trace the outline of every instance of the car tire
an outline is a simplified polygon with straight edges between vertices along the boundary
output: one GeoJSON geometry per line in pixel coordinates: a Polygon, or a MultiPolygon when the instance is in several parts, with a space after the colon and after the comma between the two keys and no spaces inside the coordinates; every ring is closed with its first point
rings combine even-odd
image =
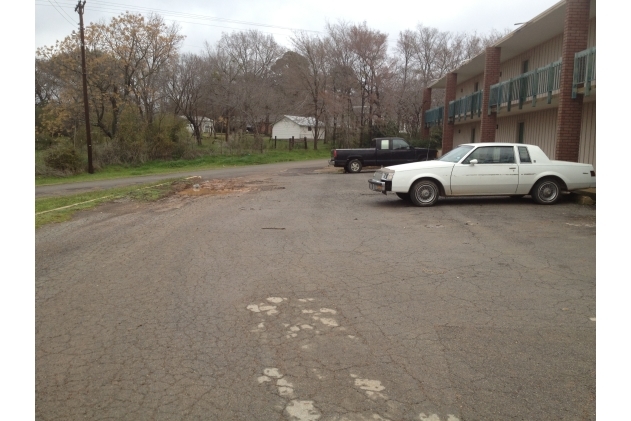
{"type": "Polygon", "coordinates": [[[410,194],[408,193],[394,193],[401,199],[407,201],[411,201],[410,194]]]}
{"type": "Polygon", "coordinates": [[[531,192],[532,199],[539,204],[550,205],[556,203],[560,199],[561,193],[561,186],[559,182],[555,179],[551,178],[545,178],[538,181],[533,188],[531,192]]]}
{"type": "Polygon", "coordinates": [[[410,199],[413,204],[417,206],[426,207],[434,205],[438,199],[440,195],[440,191],[436,183],[430,180],[419,180],[413,184],[410,190],[410,199]]]}
{"type": "Polygon", "coordinates": [[[357,173],[361,172],[362,167],[362,163],[357,159],[352,159],[354,160],[349,161],[346,167],[348,172],[353,173],[357,173]]]}

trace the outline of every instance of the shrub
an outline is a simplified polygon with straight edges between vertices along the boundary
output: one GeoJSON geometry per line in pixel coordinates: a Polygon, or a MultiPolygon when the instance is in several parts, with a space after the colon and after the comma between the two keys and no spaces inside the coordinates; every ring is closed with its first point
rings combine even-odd
{"type": "Polygon", "coordinates": [[[104,167],[109,165],[132,164],[138,164],[147,161],[147,153],[146,155],[144,145],[140,142],[135,142],[127,143],[117,140],[111,141],[106,144],[97,145],[93,145],[93,158],[95,162],[104,167]]]}
{"type": "Polygon", "coordinates": [[[63,145],[63,144],[49,149],[44,156],[44,161],[47,167],[65,174],[69,173],[74,174],[81,172],[83,164],[83,161],[75,149],[70,145],[63,145]]]}

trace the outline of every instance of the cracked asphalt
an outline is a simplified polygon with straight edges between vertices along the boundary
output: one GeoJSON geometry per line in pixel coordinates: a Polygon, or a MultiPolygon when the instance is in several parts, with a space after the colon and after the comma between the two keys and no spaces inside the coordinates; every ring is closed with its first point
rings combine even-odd
{"type": "Polygon", "coordinates": [[[441,199],[433,208],[419,209],[394,196],[369,192],[367,180],[373,171],[347,175],[328,168],[302,168],[298,162],[295,167],[259,169],[242,177],[242,185],[253,187],[218,195],[176,195],[154,203],[114,202],[78,214],[69,222],[41,227],[36,232],[36,420],[311,420],[334,421],[393,420],[450,421],[493,420],[595,420],[596,274],[596,207],[564,200],[556,206],[537,206],[528,199],[489,198],[441,199]]]}

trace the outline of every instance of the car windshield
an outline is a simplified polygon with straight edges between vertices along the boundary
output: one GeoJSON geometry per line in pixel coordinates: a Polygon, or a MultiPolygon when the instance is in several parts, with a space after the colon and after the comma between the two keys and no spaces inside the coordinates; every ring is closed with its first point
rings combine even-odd
{"type": "Polygon", "coordinates": [[[473,146],[464,146],[464,145],[456,148],[447,153],[439,158],[438,161],[451,162],[455,163],[460,161],[467,153],[473,149],[473,146]]]}

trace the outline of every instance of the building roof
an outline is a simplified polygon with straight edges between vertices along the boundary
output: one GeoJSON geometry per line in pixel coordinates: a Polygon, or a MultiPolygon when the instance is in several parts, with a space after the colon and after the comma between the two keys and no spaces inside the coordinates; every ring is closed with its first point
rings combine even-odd
{"type": "MultiPolygon", "coordinates": [[[[197,116],[196,119],[199,122],[213,122],[213,120],[207,117],[203,117],[197,116]]],[[[179,117],[183,119],[189,120],[188,119],[185,115],[184,115],[180,115],[179,117]]]]}
{"type": "Polygon", "coordinates": [[[311,117],[293,116],[288,115],[284,115],[283,117],[299,125],[300,126],[314,126],[315,124],[315,118],[311,117]]]}
{"type": "MultiPolygon", "coordinates": [[[[564,29],[566,2],[563,0],[523,24],[518,28],[496,42],[492,46],[501,48],[500,62],[504,62],[562,33],[564,29]]],[[[485,50],[450,72],[458,73],[458,80],[462,82],[483,73],[485,66],[485,50]]],[[[433,88],[446,88],[446,74],[439,79],[432,82],[428,87],[433,88]]],[[[596,0],[591,0],[590,5],[590,19],[596,15],[596,0]]]]}

